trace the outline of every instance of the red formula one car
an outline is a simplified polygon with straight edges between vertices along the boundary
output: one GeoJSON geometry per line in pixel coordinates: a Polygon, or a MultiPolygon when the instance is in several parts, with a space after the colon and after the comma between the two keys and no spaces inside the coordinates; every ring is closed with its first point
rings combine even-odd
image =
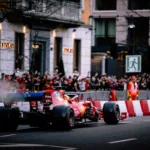
{"type": "MultiPolygon", "coordinates": [[[[88,100],[79,100],[79,96],[77,95],[76,95],[71,98],[67,99],[65,98],[66,94],[62,94],[60,90],[46,90],[41,92],[21,93],[9,93],[6,98],[5,105],[5,106],[13,107],[11,106],[16,107],[20,109],[18,104],[20,100],[21,101],[29,104],[29,110],[24,112],[20,110],[20,115],[19,120],[25,119],[27,123],[31,126],[36,126],[43,127],[47,126],[51,124],[55,127],[63,128],[67,129],[71,129],[74,127],[75,123],[80,122],[86,123],[87,120],[98,122],[100,118],[100,113],[103,113],[103,117],[105,122],[108,124],[116,124],[119,122],[120,118],[120,112],[119,107],[116,103],[108,102],[104,104],[103,109],[103,110],[98,109],[97,107],[93,106],[92,101],[88,100]]],[[[14,121],[15,126],[18,122],[19,123],[17,118],[17,123],[14,121]]]]}
{"type": "MultiPolygon", "coordinates": [[[[99,110],[95,107],[91,105],[93,104],[89,101],[79,101],[79,96],[77,95],[71,98],[67,99],[66,100],[67,95],[63,94],[62,91],[63,90],[57,91],[51,90],[47,90],[43,92],[43,96],[41,100],[40,101],[36,98],[32,98],[34,97],[33,95],[28,99],[30,102],[31,111],[27,113],[28,117],[29,123],[31,126],[41,126],[52,123],[53,126],[56,127],[62,127],[68,129],[70,129],[74,127],[75,123],[80,122],[86,122],[86,119],[88,119],[92,121],[98,121],[99,119],[99,110]]],[[[39,93],[33,93],[36,95],[39,93]]]]}

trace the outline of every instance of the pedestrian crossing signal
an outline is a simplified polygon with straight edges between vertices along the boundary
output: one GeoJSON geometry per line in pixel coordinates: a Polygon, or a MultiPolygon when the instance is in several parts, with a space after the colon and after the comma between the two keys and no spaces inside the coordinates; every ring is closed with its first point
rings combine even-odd
{"type": "Polygon", "coordinates": [[[141,71],[141,55],[126,55],[126,64],[125,69],[126,67],[126,73],[140,73],[141,71]]]}

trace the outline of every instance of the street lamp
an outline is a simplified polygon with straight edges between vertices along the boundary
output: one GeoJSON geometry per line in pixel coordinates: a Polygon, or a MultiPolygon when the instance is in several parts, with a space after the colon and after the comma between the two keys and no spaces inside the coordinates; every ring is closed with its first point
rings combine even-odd
{"type": "Polygon", "coordinates": [[[135,25],[132,23],[128,25],[128,28],[132,29],[135,28],[135,25]]]}
{"type": "MultiPolygon", "coordinates": [[[[132,31],[132,39],[129,40],[133,41],[129,43],[131,43],[132,51],[133,56],[135,52],[134,48],[135,44],[135,27],[136,27],[134,23],[133,22],[133,18],[131,16],[131,21],[128,26],[129,30],[130,28],[130,31],[132,31]]],[[[131,39],[131,32],[130,33],[129,37],[130,36],[131,39]]]]}
{"type": "Polygon", "coordinates": [[[132,29],[135,28],[135,25],[133,21],[133,16],[131,16],[131,20],[128,26],[128,28],[132,29]]]}

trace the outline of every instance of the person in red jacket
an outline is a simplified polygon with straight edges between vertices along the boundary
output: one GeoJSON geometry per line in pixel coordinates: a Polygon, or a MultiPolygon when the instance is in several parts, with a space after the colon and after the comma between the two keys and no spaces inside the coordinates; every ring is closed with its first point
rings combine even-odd
{"type": "Polygon", "coordinates": [[[136,77],[135,76],[131,76],[131,80],[128,84],[127,86],[127,90],[128,100],[131,100],[129,101],[134,100],[138,99],[138,85],[136,81],[136,77]]]}
{"type": "Polygon", "coordinates": [[[19,80],[17,80],[18,82],[18,86],[19,84],[17,91],[15,92],[24,93],[25,87],[25,78],[21,77],[17,79],[19,80]]]}
{"type": "Polygon", "coordinates": [[[110,92],[109,96],[109,100],[112,101],[117,101],[117,97],[115,89],[112,89],[110,92]]]}

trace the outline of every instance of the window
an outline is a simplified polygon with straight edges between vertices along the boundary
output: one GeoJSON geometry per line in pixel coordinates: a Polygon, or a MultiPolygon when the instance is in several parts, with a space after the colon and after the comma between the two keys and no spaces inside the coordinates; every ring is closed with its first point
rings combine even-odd
{"type": "Polygon", "coordinates": [[[96,35],[95,33],[96,41],[96,45],[103,44],[111,44],[115,42],[116,30],[116,20],[114,19],[100,19],[95,21],[96,35]]]}
{"type": "Polygon", "coordinates": [[[95,5],[97,6],[95,6],[96,10],[116,10],[116,0],[96,0],[96,1],[95,5]]]}
{"type": "MultiPolygon", "coordinates": [[[[81,0],[66,0],[66,2],[69,2],[80,3],[81,0]]],[[[59,0],[61,1],[63,0],[59,0]]]]}
{"type": "Polygon", "coordinates": [[[85,9],[84,4],[85,6],[85,0],[81,0],[81,7],[83,11],[85,9]]]}
{"type": "Polygon", "coordinates": [[[116,25],[115,21],[116,23],[115,19],[98,19],[100,20],[96,20],[96,36],[99,37],[115,37],[116,29],[116,25]]]}
{"type": "Polygon", "coordinates": [[[1,1],[1,0],[0,1],[0,15],[2,11],[2,13],[6,13],[8,10],[9,5],[8,7],[8,1],[6,0],[1,1]]]}
{"type": "MultiPolygon", "coordinates": [[[[129,45],[133,46],[134,45],[140,45],[145,46],[143,45],[147,46],[148,45],[149,33],[149,18],[147,17],[148,18],[144,17],[146,18],[133,18],[133,23],[135,24],[135,28],[128,29],[128,41],[129,45]],[[141,31],[142,28],[142,33],[141,31]]],[[[130,24],[130,19],[129,22],[130,24]]]]}
{"type": "Polygon", "coordinates": [[[58,37],[56,37],[55,40],[55,44],[54,48],[55,50],[54,54],[55,62],[54,60],[54,65],[55,69],[54,67],[55,71],[59,69],[59,63],[61,59],[62,55],[62,38],[58,37]]]}
{"type": "Polygon", "coordinates": [[[33,64],[33,70],[34,72],[37,71],[41,73],[41,74],[45,74],[44,73],[46,70],[46,58],[45,60],[46,56],[46,42],[38,41],[37,41],[35,45],[32,47],[34,47],[33,50],[33,58],[32,56],[33,64]]]}
{"type": "Polygon", "coordinates": [[[9,8],[11,9],[15,9],[16,7],[16,0],[10,0],[8,1],[9,3],[9,8]]]}
{"type": "Polygon", "coordinates": [[[150,9],[150,0],[128,0],[128,9],[133,10],[137,10],[146,9],[150,9]]]}
{"type": "Polygon", "coordinates": [[[80,72],[81,58],[81,40],[76,40],[78,39],[74,40],[74,57],[73,68],[74,72],[80,72]]]}
{"type": "Polygon", "coordinates": [[[24,34],[22,33],[17,33],[16,31],[15,36],[15,69],[18,69],[23,70],[24,68],[24,34]]]}

